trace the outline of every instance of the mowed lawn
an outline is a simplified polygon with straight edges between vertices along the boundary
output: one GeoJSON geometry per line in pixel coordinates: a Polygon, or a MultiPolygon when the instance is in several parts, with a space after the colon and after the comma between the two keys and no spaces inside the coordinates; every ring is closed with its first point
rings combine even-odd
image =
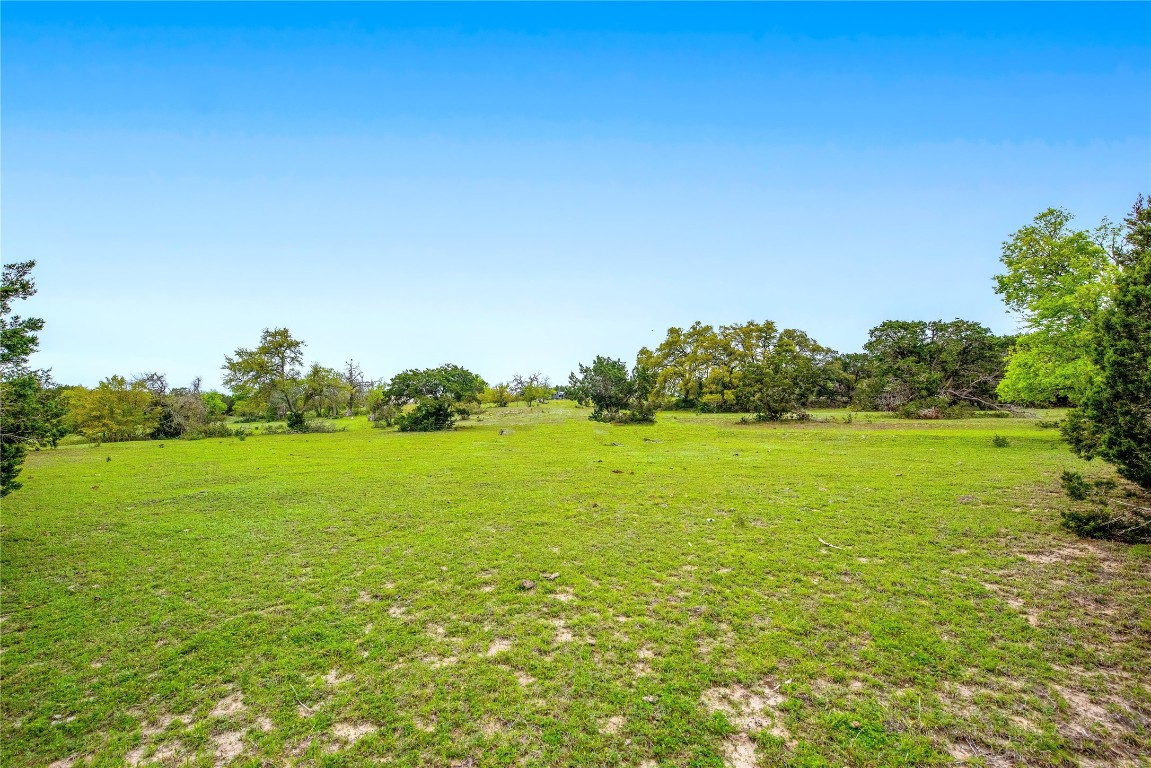
{"type": "Polygon", "coordinates": [[[152,765],[704,766],[1147,765],[1151,747],[1151,549],[1077,539],[1058,528],[1063,468],[1110,477],[1106,465],[1082,463],[1034,419],[909,422],[870,416],[808,424],[740,425],[735,417],[662,413],[656,426],[610,426],[587,421],[587,411],[559,402],[540,409],[494,409],[446,434],[402,434],[356,422],[344,433],[74,446],[31,454],[21,490],[2,501],[2,761],[4,766],[152,765]]]}

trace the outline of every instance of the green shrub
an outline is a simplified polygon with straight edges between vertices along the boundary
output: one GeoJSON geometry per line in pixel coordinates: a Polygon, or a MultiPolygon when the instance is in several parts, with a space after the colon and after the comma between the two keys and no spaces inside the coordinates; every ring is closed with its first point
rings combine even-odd
{"type": "Polygon", "coordinates": [[[1066,529],[1085,537],[1120,541],[1130,543],[1151,543],[1151,507],[1145,494],[1135,491],[1125,493],[1126,498],[1118,498],[1116,481],[1105,479],[1088,482],[1079,472],[1063,471],[1061,478],[1062,488],[1068,497],[1079,503],[1061,512],[1061,523],[1066,529]]]}
{"type": "Polygon", "coordinates": [[[1010,443],[1006,437],[999,435],[994,435],[992,441],[993,446],[1000,448],[1009,447],[1010,443]]]}
{"type": "Polygon", "coordinates": [[[455,425],[455,414],[451,404],[443,400],[427,400],[417,404],[413,410],[400,416],[396,420],[396,425],[400,431],[436,431],[450,429],[455,425]]]}
{"type": "Polygon", "coordinates": [[[1013,418],[1013,414],[1009,411],[1003,410],[977,410],[970,414],[969,418],[996,418],[1000,419],[1009,418],[1013,418]]]}
{"type": "Polygon", "coordinates": [[[305,415],[301,412],[292,412],[287,415],[286,422],[287,429],[291,431],[298,432],[306,431],[307,423],[305,415]]]}
{"type": "Polygon", "coordinates": [[[194,430],[187,432],[183,435],[183,439],[198,439],[224,437],[232,437],[242,430],[231,428],[225,424],[221,423],[209,423],[200,426],[194,430]]]}

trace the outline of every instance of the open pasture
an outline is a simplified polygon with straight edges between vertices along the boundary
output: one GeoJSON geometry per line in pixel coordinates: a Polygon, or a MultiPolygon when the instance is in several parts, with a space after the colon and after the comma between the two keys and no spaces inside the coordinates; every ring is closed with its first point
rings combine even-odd
{"type": "Polygon", "coordinates": [[[494,409],[448,433],[402,434],[356,422],[349,431],[325,434],[72,446],[30,455],[23,490],[3,503],[3,763],[7,766],[231,765],[642,766],[1088,766],[1145,765],[1151,742],[1151,555],[1148,548],[1079,540],[1059,529],[1059,471],[1111,472],[1073,458],[1054,431],[1025,419],[919,423],[858,416],[851,422],[739,426],[734,417],[663,413],[655,426],[610,426],[586,421],[586,411],[556,402],[540,409],[494,409]]]}

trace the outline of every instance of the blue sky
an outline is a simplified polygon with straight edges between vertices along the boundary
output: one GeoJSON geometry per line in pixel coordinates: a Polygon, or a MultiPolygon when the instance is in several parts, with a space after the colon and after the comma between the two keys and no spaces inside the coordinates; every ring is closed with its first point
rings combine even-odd
{"type": "Polygon", "coordinates": [[[631,359],[640,346],[658,344],[668,326],[770,319],[845,352],[859,349],[871,327],[886,319],[973,318],[1002,333],[1015,329],[991,287],[1002,240],[1048,205],[1069,208],[1083,227],[1124,215],[1138,193],[1151,191],[1151,4],[316,4],[2,4],[2,232],[4,262],[36,258],[40,294],[23,308],[46,319],[39,359],[61,382],[93,384],[106,375],[160,370],[178,385],[197,375],[216,385],[224,353],[256,342],[262,327],[285,326],[308,342],[308,357],[333,366],[355,357],[373,377],[453,361],[494,381],[537,369],[557,379],[598,353],[631,359]]]}

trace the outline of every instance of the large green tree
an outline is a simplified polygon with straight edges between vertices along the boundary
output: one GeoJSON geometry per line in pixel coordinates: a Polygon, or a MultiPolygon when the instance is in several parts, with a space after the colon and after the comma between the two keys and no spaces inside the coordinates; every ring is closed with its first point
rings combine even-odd
{"type": "Polygon", "coordinates": [[[412,369],[404,371],[393,377],[385,391],[388,400],[399,406],[415,406],[395,419],[400,431],[432,431],[450,429],[459,417],[466,417],[480,401],[480,397],[487,388],[486,382],[479,376],[457,365],[447,364],[437,368],[420,370],[412,369]]]}
{"type": "Polygon", "coordinates": [[[286,413],[290,428],[303,427],[307,393],[302,374],[304,341],[295,339],[287,328],[264,329],[258,346],[253,349],[238,348],[232,356],[225,356],[223,381],[229,388],[246,396],[247,400],[282,408],[286,413]]]}
{"type": "Polygon", "coordinates": [[[578,374],[570,372],[567,390],[569,396],[581,402],[590,402],[594,407],[589,419],[606,422],[654,422],[654,410],[649,400],[656,382],[656,377],[650,368],[639,362],[629,373],[627,365],[621,360],[598,355],[589,367],[579,363],[578,374]]]}
{"type": "Polygon", "coordinates": [[[991,408],[996,406],[996,388],[1003,374],[1004,359],[1010,340],[996,335],[989,329],[976,322],[958,319],[951,321],[885,321],[871,330],[865,348],[869,356],[868,372],[872,378],[860,385],[861,395],[870,400],[863,405],[887,410],[924,411],[964,403],[976,407],[991,408]]]}
{"type": "Polygon", "coordinates": [[[4,265],[0,285],[0,497],[22,487],[16,478],[20,473],[28,449],[55,442],[62,433],[61,421],[62,409],[47,371],[29,369],[29,358],[38,348],[38,333],[45,327],[42,319],[12,314],[13,302],[31,297],[37,292],[30,272],[35,266],[34,260],[4,265]]]}
{"type": "Polygon", "coordinates": [[[1141,196],[1126,220],[1128,249],[1112,302],[1098,313],[1091,330],[1091,361],[1100,372],[1088,389],[1079,408],[1073,411],[1065,423],[1064,432],[1075,451],[1085,458],[1099,457],[1115,465],[1119,474],[1147,490],[1151,490],[1151,208],[1141,196]]]}
{"type": "MultiPolygon", "coordinates": [[[[114,375],[102,380],[94,390],[78,387],[69,388],[65,394],[69,416],[75,430],[95,440],[111,442],[144,439],[152,435],[161,423],[162,409],[157,406],[155,391],[146,378],[138,378],[129,382],[124,376],[114,375]]],[[[162,437],[177,436],[165,433],[162,437]]]]}
{"type": "Polygon", "coordinates": [[[776,421],[791,413],[802,414],[826,387],[826,379],[838,369],[833,366],[834,351],[818,344],[805,333],[794,329],[785,329],[757,354],[744,364],[740,373],[737,394],[741,407],[754,413],[757,419],[763,421],[776,421]]]}
{"type": "Polygon", "coordinates": [[[748,399],[754,396],[760,403],[779,402],[774,395],[764,400],[766,391],[781,393],[786,389],[796,394],[805,406],[813,400],[839,398],[843,375],[832,351],[819,345],[801,332],[793,329],[780,331],[772,321],[750,322],[715,327],[697,322],[687,329],[670,328],[664,341],[653,350],[644,347],[637,355],[637,364],[653,372],[655,397],[680,407],[725,411],[744,409],[761,410],[748,399]],[[811,365],[798,365],[787,357],[800,349],[811,365]],[[808,390],[812,376],[823,379],[810,398],[799,393],[808,390]]]}
{"type": "Polygon", "coordinates": [[[996,288],[1009,309],[1019,314],[1024,330],[1011,349],[1005,374],[997,389],[1001,399],[1010,402],[1044,404],[1065,402],[1076,403],[1082,399],[1098,370],[1092,355],[1094,318],[1110,301],[1120,269],[1127,255],[1119,228],[1105,220],[1091,232],[1071,227],[1072,215],[1065,210],[1052,208],[1037,215],[1033,222],[1019,229],[1003,244],[1001,260],[1007,271],[995,276],[996,288]]]}

